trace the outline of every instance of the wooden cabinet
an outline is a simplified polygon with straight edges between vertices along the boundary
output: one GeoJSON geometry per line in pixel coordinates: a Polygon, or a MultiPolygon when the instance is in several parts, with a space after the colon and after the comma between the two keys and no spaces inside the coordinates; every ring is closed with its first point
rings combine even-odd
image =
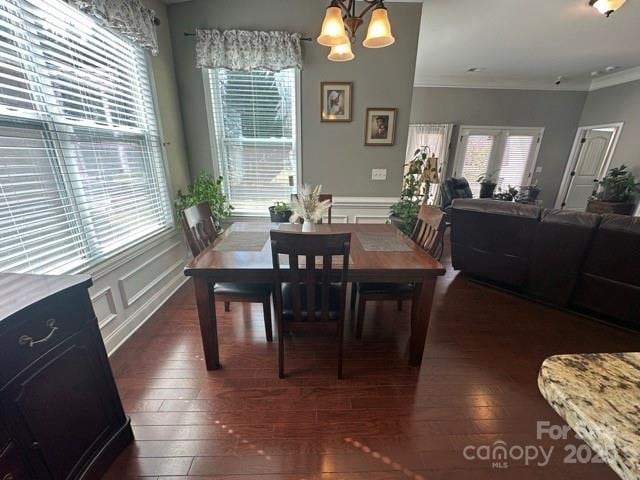
{"type": "MultiPolygon", "coordinates": [[[[87,291],[91,281],[87,276],[74,277],[60,277],[61,283],[51,283],[52,277],[47,278],[48,285],[40,284],[40,288],[47,288],[50,294],[46,296],[39,290],[33,303],[26,300],[22,304],[9,309],[7,318],[0,317],[0,382],[0,479],[81,479],[97,478],[132,438],[129,422],[124,414],[110,369],[109,363],[87,291]]],[[[0,273],[0,289],[7,276],[0,273]]]]}

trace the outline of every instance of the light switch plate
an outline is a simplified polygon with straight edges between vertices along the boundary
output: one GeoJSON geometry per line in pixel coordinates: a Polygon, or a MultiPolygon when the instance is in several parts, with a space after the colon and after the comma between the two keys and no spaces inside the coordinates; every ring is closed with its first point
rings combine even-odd
{"type": "Polygon", "coordinates": [[[541,166],[537,166],[535,170],[536,173],[541,173],[543,169],[543,167],[541,166]]]}
{"type": "Polygon", "coordinates": [[[385,169],[372,169],[371,174],[371,180],[386,180],[387,174],[387,170],[385,169]]]}

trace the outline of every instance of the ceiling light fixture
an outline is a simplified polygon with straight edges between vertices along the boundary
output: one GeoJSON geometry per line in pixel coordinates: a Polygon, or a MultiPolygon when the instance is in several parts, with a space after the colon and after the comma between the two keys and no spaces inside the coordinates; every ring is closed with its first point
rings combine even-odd
{"type": "Polygon", "coordinates": [[[392,44],[396,41],[392,34],[387,10],[382,0],[364,0],[365,6],[359,14],[356,13],[356,0],[332,0],[331,4],[327,7],[320,34],[317,39],[318,44],[332,48],[328,58],[334,61],[348,61],[356,57],[351,51],[351,41],[355,39],[357,30],[364,22],[363,17],[371,11],[371,17],[366,37],[362,44],[367,48],[382,48],[392,44]]]}
{"type": "Polygon", "coordinates": [[[601,13],[607,17],[617,10],[624,4],[626,0],[589,0],[589,5],[595,8],[601,13]]]}

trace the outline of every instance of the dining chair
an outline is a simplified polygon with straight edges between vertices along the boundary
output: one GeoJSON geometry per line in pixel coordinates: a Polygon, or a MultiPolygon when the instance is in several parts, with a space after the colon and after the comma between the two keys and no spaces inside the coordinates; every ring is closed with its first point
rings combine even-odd
{"type": "MultiPolygon", "coordinates": [[[[330,224],[332,223],[331,218],[331,212],[333,200],[333,195],[331,194],[319,194],[319,201],[324,201],[329,200],[331,204],[328,209],[327,214],[327,223],[330,224]]],[[[297,199],[299,195],[295,194],[291,194],[291,200],[297,199]]],[[[318,223],[322,223],[322,219],[321,221],[318,223]]],[[[302,223],[302,220],[299,222],[302,223]]]]}
{"type": "MultiPolygon", "coordinates": [[[[413,283],[356,283],[352,285],[351,300],[351,311],[357,306],[356,315],[356,338],[362,337],[365,310],[367,301],[384,301],[393,300],[397,301],[398,311],[402,310],[403,301],[412,300],[414,289],[413,283]]],[[[417,222],[410,238],[427,253],[438,260],[443,251],[443,238],[445,226],[445,213],[437,207],[422,205],[419,212],[417,222]]]]}
{"type": "Polygon", "coordinates": [[[343,345],[347,279],[349,264],[351,233],[314,233],[284,232],[272,230],[270,234],[274,277],[274,302],[278,332],[278,371],[280,379],[285,377],[284,340],[284,333],[290,323],[319,321],[324,322],[336,322],[338,347],[338,378],[342,378],[343,364],[343,345]],[[288,275],[281,267],[281,255],[286,256],[288,267],[288,275]],[[339,270],[333,268],[335,258],[342,257],[339,270]],[[316,268],[316,257],[321,257],[322,261],[320,268],[316,268]],[[304,264],[300,264],[301,256],[304,264]]]}
{"type": "MultiPolygon", "coordinates": [[[[209,296],[215,309],[215,298],[224,302],[226,312],[230,311],[230,302],[249,303],[262,303],[263,308],[265,328],[267,341],[272,342],[271,299],[271,288],[270,284],[236,283],[212,283],[209,287],[209,296]]],[[[198,256],[203,250],[214,242],[217,237],[215,226],[208,202],[202,202],[184,210],[181,219],[187,242],[194,257],[198,256]]]]}

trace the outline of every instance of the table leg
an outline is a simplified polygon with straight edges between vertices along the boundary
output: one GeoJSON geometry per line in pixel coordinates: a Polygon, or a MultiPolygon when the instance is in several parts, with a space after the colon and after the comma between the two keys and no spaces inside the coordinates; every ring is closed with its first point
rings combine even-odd
{"type": "Polygon", "coordinates": [[[436,282],[436,277],[430,277],[424,279],[422,283],[415,283],[412,302],[411,317],[410,354],[409,364],[413,366],[421,366],[431,311],[436,282]]]}
{"type": "Polygon", "coordinates": [[[196,299],[199,321],[204,353],[207,370],[215,370],[220,368],[218,349],[217,326],[215,307],[215,303],[210,295],[208,279],[204,277],[194,277],[196,299]]]}

